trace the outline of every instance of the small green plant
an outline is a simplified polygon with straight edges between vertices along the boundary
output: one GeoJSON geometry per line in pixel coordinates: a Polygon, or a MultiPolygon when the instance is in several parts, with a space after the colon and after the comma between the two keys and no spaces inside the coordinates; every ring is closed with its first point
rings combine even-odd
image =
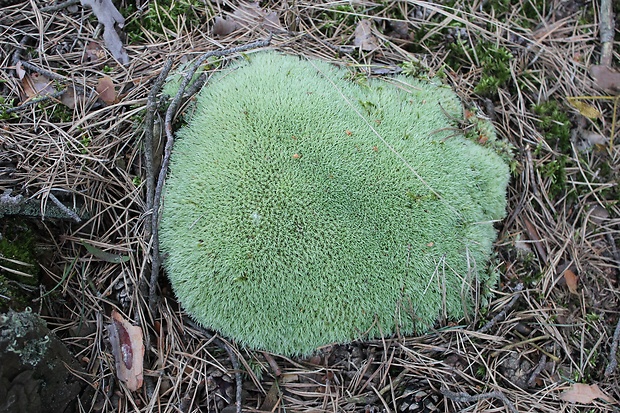
{"type": "Polygon", "coordinates": [[[566,168],[569,162],[568,156],[571,152],[571,144],[570,140],[571,128],[570,121],[566,113],[556,101],[548,101],[532,107],[532,112],[538,116],[538,128],[551,148],[559,152],[555,158],[539,167],[541,174],[552,181],[548,190],[549,196],[553,198],[565,192],[566,190],[566,168]]]}
{"type": "Polygon", "coordinates": [[[251,347],[289,355],[308,354],[321,345],[383,335],[425,332],[443,313],[455,320],[472,311],[477,290],[485,298],[497,275],[486,267],[496,234],[493,222],[504,217],[509,167],[491,147],[496,134],[490,132],[484,147],[451,127],[454,119],[463,119],[462,104],[450,88],[400,76],[390,82],[370,78],[364,86],[351,80],[347,71],[324,62],[271,53],[258,53],[215,75],[197,98],[195,113],[178,135],[166,184],[160,231],[161,250],[166,254],[165,267],[181,305],[199,322],[251,347]]]}
{"type": "MultiPolygon", "coordinates": [[[[180,27],[181,20],[185,20],[185,22],[191,26],[198,26],[205,18],[204,4],[198,0],[155,0],[148,3],[146,12],[138,16],[128,19],[125,30],[128,34],[130,41],[135,43],[144,41],[145,32],[158,35],[164,35],[168,32],[176,35],[180,27]]],[[[124,12],[127,15],[133,15],[136,11],[134,5],[128,5],[124,12]]]]}

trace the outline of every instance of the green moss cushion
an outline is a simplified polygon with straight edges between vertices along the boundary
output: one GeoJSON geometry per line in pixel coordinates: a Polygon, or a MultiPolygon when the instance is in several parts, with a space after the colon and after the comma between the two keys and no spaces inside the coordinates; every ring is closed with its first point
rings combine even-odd
{"type": "Polygon", "coordinates": [[[451,89],[403,77],[355,81],[348,71],[324,62],[273,53],[257,53],[214,76],[200,94],[190,124],[179,131],[167,179],[160,228],[161,247],[166,256],[165,267],[181,305],[198,322],[248,346],[289,355],[305,355],[322,345],[384,335],[424,332],[440,317],[461,318],[496,280],[486,266],[497,233],[492,222],[505,216],[508,168],[496,153],[463,137],[448,117],[462,119],[461,104],[451,89]]]}

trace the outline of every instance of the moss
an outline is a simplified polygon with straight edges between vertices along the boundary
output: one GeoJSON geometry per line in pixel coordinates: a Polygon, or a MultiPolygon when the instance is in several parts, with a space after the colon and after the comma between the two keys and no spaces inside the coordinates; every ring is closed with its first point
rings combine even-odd
{"type": "MultiPolygon", "coordinates": [[[[370,79],[362,84],[352,80],[347,71],[325,63],[271,53],[259,53],[216,75],[198,96],[195,113],[188,126],[179,132],[166,185],[160,232],[161,249],[168,257],[164,264],[180,302],[199,322],[249,346],[286,354],[307,354],[320,345],[366,337],[426,331],[443,312],[455,320],[472,310],[474,289],[481,287],[483,297],[497,278],[486,266],[496,232],[492,222],[505,216],[508,167],[495,152],[468,139],[451,128],[452,119],[463,119],[462,104],[450,88],[401,76],[389,81],[370,79]]],[[[495,133],[489,133],[488,142],[495,140],[495,133]]]]}
{"type": "Polygon", "coordinates": [[[556,101],[551,100],[538,105],[534,105],[531,109],[533,114],[537,115],[537,127],[550,147],[560,153],[549,161],[541,165],[539,169],[543,176],[549,178],[551,182],[548,193],[551,198],[555,198],[566,191],[566,168],[571,162],[569,156],[572,151],[570,138],[571,132],[571,124],[567,114],[560,104],[556,101]]]}
{"type": "Polygon", "coordinates": [[[4,225],[0,226],[0,266],[5,267],[0,269],[0,310],[5,311],[10,307],[16,309],[24,309],[31,298],[28,289],[38,285],[39,281],[40,268],[38,264],[35,248],[35,233],[27,221],[16,218],[5,218],[0,221],[4,225]]]}
{"type": "Polygon", "coordinates": [[[156,0],[147,3],[147,10],[138,15],[134,5],[130,4],[124,10],[124,14],[129,16],[125,29],[131,43],[140,43],[144,41],[145,32],[155,35],[164,35],[169,34],[178,35],[179,25],[182,19],[190,27],[195,27],[204,23],[210,12],[202,2],[198,0],[156,0]]]}
{"type": "Polygon", "coordinates": [[[26,221],[15,218],[5,218],[3,226],[0,233],[0,263],[3,267],[23,273],[28,275],[13,274],[3,270],[0,274],[4,275],[19,282],[35,286],[38,282],[38,277],[40,269],[37,263],[35,248],[35,236],[33,230],[26,221]],[[12,262],[10,261],[18,261],[24,264],[12,262]]]}

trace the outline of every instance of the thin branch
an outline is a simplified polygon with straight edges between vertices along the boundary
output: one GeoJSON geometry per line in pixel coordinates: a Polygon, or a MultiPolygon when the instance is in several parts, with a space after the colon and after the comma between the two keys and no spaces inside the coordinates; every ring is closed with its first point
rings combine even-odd
{"type": "Polygon", "coordinates": [[[536,368],[533,372],[528,380],[527,385],[530,387],[534,387],[536,380],[540,374],[544,369],[546,365],[547,360],[547,356],[543,353],[536,368]]]}
{"type": "Polygon", "coordinates": [[[501,400],[504,404],[510,411],[514,413],[518,413],[518,411],[509,399],[500,391],[496,391],[474,395],[470,395],[465,392],[453,392],[449,390],[445,387],[441,387],[441,392],[444,396],[455,402],[460,403],[469,403],[474,402],[485,399],[497,399],[501,400]]]}
{"type": "Polygon", "coordinates": [[[613,374],[618,364],[617,357],[617,353],[619,345],[620,339],[620,319],[619,319],[614,332],[612,343],[610,350],[609,363],[604,373],[605,377],[609,377],[612,373],[613,374]]]}
{"type": "Polygon", "coordinates": [[[506,318],[507,314],[516,304],[521,295],[521,293],[524,287],[523,283],[518,283],[514,290],[514,295],[510,301],[503,309],[503,310],[494,317],[481,328],[477,331],[480,333],[483,333],[489,330],[499,322],[504,320],[506,318]]]}
{"type": "Polygon", "coordinates": [[[600,64],[608,67],[612,67],[614,30],[614,20],[612,0],[601,0],[600,7],[600,26],[599,30],[601,45],[601,49],[600,64]]]}
{"type": "Polygon", "coordinates": [[[70,7],[70,6],[80,4],[81,0],[66,0],[68,1],[51,6],[42,7],[39,11],[46,12],[52,12],[61,10],[70,7]]]}
{"type": "Polygon", "coordinates": [[[58,91],[45,95],[34,98],[18,106],[7,109],[4,112],[8,114],[20,111],[28,107],[45,101],[54,99],[59,97],[63,95],[68,89],[64,89],[59,91],[58,91]]]}
{"type": "Polygon", "coordinates": [[[8,189],[0,196],[0,219],[5,215],[13,215],[60,219],[69,219],[81,221],[81,217],[69,207],[63,204],[54,196],[50,192],[49,196],[55,205],[47,205],[44,216],[41,208],[40,201],[36,199],[26,198],[20,195],[11,196],[12,190],[8,189]]]}
{"type": "Polygon", "coordinates": [[[49,194],[48,192],[48,197],[59,209],[76,222],[79,223],[82,221],[80,217],[72,210],[66,206],[59,200],[50,192],[49,194]]]}
{"type": "Polygon", "coordinates": [[[155,316],[156,289],[161,263],[158,232],[159,212],[161,196],[173,145],[174,139],[172,128],[172,120],[176,113],[186,89],[194,74],[203,63],[209,58],[214,56],[220,57],[269,45],[271,40],[271,35],[268,39],[253,42],[234,48],[211,51],[204,54],[196,60],[185,75],[182,81],[178,92],[170,104],[165,116],[165,124],[166,142],[163,159],[156,186],[153,200],[152,217],[152,235],[153,243],[151,275],[149,289],[149,306],[152,313],[155,316]]]}
{"type": "MultiPolygon", "coordinates": [[[[155,186],[155,172],[153,154],[154,126],[155,114],[157,107],[157,96],[161,89],[172,67],[172,59],[167,59],[147,98],[145,125],[145,138],[144,145],[147,181],[146,186],[147,193],[146,196],[146,208],[147,212],[151,211],[153,205],[153,201],[155,186]]],[[[152,221],[147,220],[147,233],[151,235],[151,229],[152,221]]]]}

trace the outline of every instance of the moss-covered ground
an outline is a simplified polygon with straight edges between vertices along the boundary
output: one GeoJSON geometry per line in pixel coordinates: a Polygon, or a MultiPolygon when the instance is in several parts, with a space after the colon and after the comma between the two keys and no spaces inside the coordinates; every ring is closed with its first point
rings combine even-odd
{"type": "MultiPolygon", "coordinates": [[[[620,372],[609,367],[620,355],[613,352],[614,333],[620,317],[620,236],[619,149],[613,95],[600,88],[588,70],[601,62],[599,2],[579,0],[561,1],[298,1],[224,2],[220,1],[164,0],[138,3],[122,0],[115,2],[126,19],[124,39],[131,63],[123,67],[110,56],[101,38],[94,39],[97,19],[79,10],[40,11],[49,2],[36,0],[0,7],[0,194],[8,189],[40,201],[44,209],[52,192],[70,207],[77,202],[91,218],[78,223],[51,225],[48,219],[36,228],[37,246],[46,249],[49,258],[41,264],[34,309],[44,315],[50,328],[65,340],[89,374],[97,395],[83,410],[95,412],[189,412],[234,406],[234,375],[241,372],[245,411],[331,412],[426,411],[615,412],[619,405],[599,399],[578,405],[565,402],[560,395],[574,383],[597,385],[607,396],[620,401],[620,372]],[[147,205],[143,123],[147,96],[167,57],[178,66],[210,50],[236,46],[267,37],[272,32],[271,49],[319,58],[347,66],[356,80],[398,73],[440,81],[454,88],[470,112],[490,119],[513,156],[508,217],[497,225],[501,235],[495,247],[494,266],[502,276],[493,301],[468,320],[443,320],[426,336],[394,336],[319,349],[314,357],[293,359],[257,352],[229,343],[240,364],[235,370],[229,355],[184,316],[163,274],[156,288],[160,300],[148,307],[151,243],[147,205]],[[103,332],[113,307],[142,328],[147,338],[144,388],[132,393],[115,380],[115,363],[103,332]],[[12,114],[5,111],[27,101],[14,58],[19,49],[23,60],[66,79],[53,80],[54,87],[73,84],[79,92],[71,109],[56,99],[24,107],[12,114]],[[94,93],[101,77],[108,76],[115,86],[115,103],[105,104],[94,93]],[[569,104],[569,97],[579,97],[598,113],[590,119],[569,104]],[[454,392],[505,397],[455,397],[454,392]],[[356,29],[367,19],[371,31],[356,29]],[[130,261],[113,262],[120,253],[130,261]]],[[[454,124],[483,145],[486,136],[471,123],[454,124]]],[[[160,155],[163,115],[158,114],[154,152],[160,155]]],[[[175,118],[176,124],[191,106],[183,105],[175,118]]],[[[619,66],[618,53],[612,48],[612,65],[619,66]]]]}

